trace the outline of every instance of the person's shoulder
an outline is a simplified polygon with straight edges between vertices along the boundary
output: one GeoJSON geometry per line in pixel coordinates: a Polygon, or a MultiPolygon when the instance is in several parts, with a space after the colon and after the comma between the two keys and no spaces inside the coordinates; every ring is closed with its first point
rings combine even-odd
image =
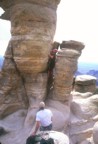
{"type": "Polygon", "coordinates": [[[44,109],[48,112],[51,112],[51,110],[47,108],[48,109],[44,109]]]}
{"type": "Polygon", "coordinates": [[[36,115],[38,115],[42,112],[41,111],[42,110],[37,111],[36,115]]]}

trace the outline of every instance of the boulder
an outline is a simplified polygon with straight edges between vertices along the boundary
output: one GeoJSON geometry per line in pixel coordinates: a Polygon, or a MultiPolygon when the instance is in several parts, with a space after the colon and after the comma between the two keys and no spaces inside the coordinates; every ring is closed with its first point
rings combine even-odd
{"type": "Polygon", "coordinates": [[[75,82],[75,86],[74,87],[75,91],[85,93],[86,92],[90,92],[94,93],[96,89],[96,77],[89,75],[78,75],[77,77],[76,75],[75,82]]]}

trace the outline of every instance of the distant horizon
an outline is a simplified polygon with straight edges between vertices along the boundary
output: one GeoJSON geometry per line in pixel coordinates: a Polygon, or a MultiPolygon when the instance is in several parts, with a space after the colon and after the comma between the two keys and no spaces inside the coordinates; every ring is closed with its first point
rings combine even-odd
{"type": "Polygon", "coordinates": [[[77,71],[84,73],[86,73],[91,70],[95,70],[98,71],[98,64],[97,63],[83,62],[78,62],[78,66],[77,71]]]}

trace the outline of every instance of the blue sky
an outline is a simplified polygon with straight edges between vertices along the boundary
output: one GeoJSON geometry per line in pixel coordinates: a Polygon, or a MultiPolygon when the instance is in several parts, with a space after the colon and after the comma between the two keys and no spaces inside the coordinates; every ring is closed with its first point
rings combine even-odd
{"type": "MultiPolygon", "coordinates": [[[[98,45],[98,7],[97,2],[98,0],[61,0],[57,10],[57,26],[55,35],[54,40],[61,42],[64,40],[75,40],[83,42],[85,45],[85,47],[83,51],[82,50],[82,55],[80,56],[79,61],[90,62],[94,62],[98,63],[97,49],[98,45]]],[[[4,54],[4,52],[6,48],[11,36],[10,33],[10,22],[4,20],[0,20],[0,54],[4,54]]],[[[0,16],[2,12],[3,12],[1,8],[0,10],[0,16]]]]}

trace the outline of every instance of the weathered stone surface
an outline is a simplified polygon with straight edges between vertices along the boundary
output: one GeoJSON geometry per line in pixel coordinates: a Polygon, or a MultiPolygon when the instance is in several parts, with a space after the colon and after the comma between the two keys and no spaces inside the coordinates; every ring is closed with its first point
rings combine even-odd
{"type": "Polygon", "coordinates": [[[7,17],[2,17],[6,19],[8,19],[8,16],[11,23],[11,31],[12,37],[10,41],[7,49],[5,53],[5,58],[4,63],[2,69],[0,85],[1,85],[0,90],[0,100],[1,98],[0,104],[1,102],[0,109],[0,117],[3,117],[2,118],[11,113],[18,110],[18,109],[30,107],[32,105],[37,104],[43,99],[45,99],[47,90],[47,73],[45,73],[46,69],[47,69],[48,55],[52,47],[54,34],[55,34],[56,22],[56,13],[57,5],[58,5],[60,1],[56,0],[57,1],[53,0],[46,1],[42,0],[41,3],[38,1],[32,0],[24,1],[26,0],[11,1],[13,0],[7,1],[2,1],[4,0],[0,1],[0,6],[5,10],[5,14],[2,16],[6,15],[7,17]]]}
{"type": "Polygon", "coordinates": [[[20,76],[20,75],[17,74],[17,72],[12,72],[10,71],[7,73],[3,71],[4,72],[0,73],[0,118],[2,118],[14,112],[14,111],[18,111],[16,110],[23,108],[27,108],[28,106],[28,101],[26,95],[26,91],[22,80],[20,76]]]}
{"type": "Polygon", "coordinates": [[[69,40],[71,41],[62,41],[62,43],[60,45],[61,50],[63,48],[73,49],[78,51],[81,52],[81,50],[86,46],[82,43],[74,40],[69,40]]]}
{"type": "Polygon", "coordinates": [[[78,50],[76,51],[82,52],[82,49],[86,46],[81,42],[79,42],[74,40],[70,40],[68,41],[62,41],[62,43],[60,45],[61,50],[63,48],[64,48],[78,50]]]}
{"type": "Polygon", "coordinates": [[[18,4],[24,3],[28,2],[26,3],[31,3],[39,5],[41,4],[42,6],[51,7],[49,8],[54,8],[56,11],[57,6],[60,2],[60,0],[46,0],[48,1],[44,0],[39,1],[33,0],[16,0],[18,1],[12,0],[8,0],[10,1],[5,0],[1,0],[0,2],[0,6],[5,10],[6,10],[12,6],[18,4]]]}
{"type": "Polygon", "coordinates": [[[31,74],[27,75],[29,74],[24,74],[23,76],[25,80],[25,88],[28,95],[29,101],[29,105],[31,108],[32,104],[34,106],[38,106],[39,102],[44,99],[46,98],[47,90],[47,86],[46,88],[47,84],[47,74],[45,73],[38,73],[40,74],[31,75],[33,74],[29,75],[31,74]]]}
{"type": "Polygon", "coordinates": [[[12,55],[15,62],[20,72],[31,73],[36,73],[40,72],[45,71],[46,67],[47,67],[48,55],[50,50],[52,46],[52,42],[55,31],[56,19],[56,15],[55,10],[47,8],[48,7],[40,7],[40,5],[36,5],[27,3],[18,4],[14,5],[13,6],[11,9],[11,13],[14,15],[11,15],[11,21],[12,25],[11,30],[12,35],[11,44],[11,54],[8,52],[6,52],[6,56],[9,57],[9,55],[12,55]],[[39,9],[39,11],[36,11],[36,9],[39,9]],[[31,68],[30,66],[31,64],[31,68]]]}
{"type": "Polygon", "coordinates": [[[62,144],[69,144],[70,142],[68,136],[63,134],[63,133],[58,132],[54,131],[50,131],[52,132],[49,132],[49,136],[54,139],[54,143],[57,144],[55,143],[62,144]]]}
{"type": "Polygon", "coordinates": [[[53,120],[53,129],[57,131],[64,131],[66,128],[69,122],[70,114],[70,108],[67,104],[66,106],[65,103],[61,103],[60,101],[52,100],[48,99],[46,102],[47,106],[51,109],[51,107],[54,115],[53,120]]]}
{"type": "Polygon", "coordinates": [[[98,144],[98,122],[96,122],[93,129],[93,138],[94,144],[98,144]]]}
{"type": "Polygon", "coordinates": [[[97,105],[98,101],[98,95],[94,95],[90,93],[85,93],[74,92],[72,93],[73,97],[73,100],[71,106],[71,117],[70,121],[71,123],[69,128],[70,134],[71,139],[74,144],[79,143],[79,144],[83,142],[84,141],[91,142],[91,144],[93,144],[92,139],[93,127],[96,122],[97,120],[98,122],[98,109],[97,105]],[[76,93],[76,95],[74,94],[76,93]],[[79,93],[79,95],[77,94],[79,93]]]}
{"type": "Polygon", "coordinates": [[[53,99],[63,101],[67,101],[65,102],[70,103],[70,101],[71,97],[70,92],[72,88],[72,86],[73,76],[75,72],[77,69],[77,60],[80,55],[81,52],[76,49],[75,50],[75,45],[78,49],[78,43],[79,43],[79,46],[83,48],[85,46],[81,43],[74,41],[74,44],[69,41],[68,42],[69,46],[72,46],[65,49],[65,48],[60,49],[57,54],[56,57],[56,64],[55,69],[54,84],[53,99]]]}
{"type": "Polygon", "coordinates": [[[89,139],[83,141],[79,144],[91,144],[89,139]]]}
{"type": "Polygon", "coordinates": [[[86,119],[96,116],[98,112],[97,104],[98,102],[98,97],[97,99],[98,95],[94,95],[92,96],[91,96],[87,98],[82,98],[84,97],[78,98],[78,97],[75,99],[73,101],[71,107],[72,105],[72,110],[74,114],[75,114],[79,117],[86,119]]]}
{"type": "MultiPolygon", "coordinates": [[[[11,20],[11,11],[12,13],[11,7],[15,6],[16,5],[20,5],[24,3],[25,6],[25,3],[31,5],[33,4],[33,6],[36,5],[34,6],[38,5],[39,7],[40,8],[41,8],[40,5],[41,2],[41,6],[44,7],[54,10],[58,9],[57,8],[57,6],[60,2],[60,0],[46,0],[48,1],[43,0],[39,1],[33,0],[17,0],[17,2],[14,0],[8,0],[10,1],[6,0],[1,0],[0,3],[0,5],[4,10],[5,11],[4,14],[3,13],[1,17],[2,19],[11,20]]],[[[42,15],[44,14],[46,13],[42,13],[42,15]]],[[[19,13],[19,8],[18,11],[19,13]]]]}
{"type": "Polygon", "coordinates": [[[80,76],[76,76],[74,89],[78,92],[83,92],[81,93],[85,92],[83,93],[87,92],[91,92],[94,93],[96,89],[96,77],[89,75],[78,75],[80,76]]]}

